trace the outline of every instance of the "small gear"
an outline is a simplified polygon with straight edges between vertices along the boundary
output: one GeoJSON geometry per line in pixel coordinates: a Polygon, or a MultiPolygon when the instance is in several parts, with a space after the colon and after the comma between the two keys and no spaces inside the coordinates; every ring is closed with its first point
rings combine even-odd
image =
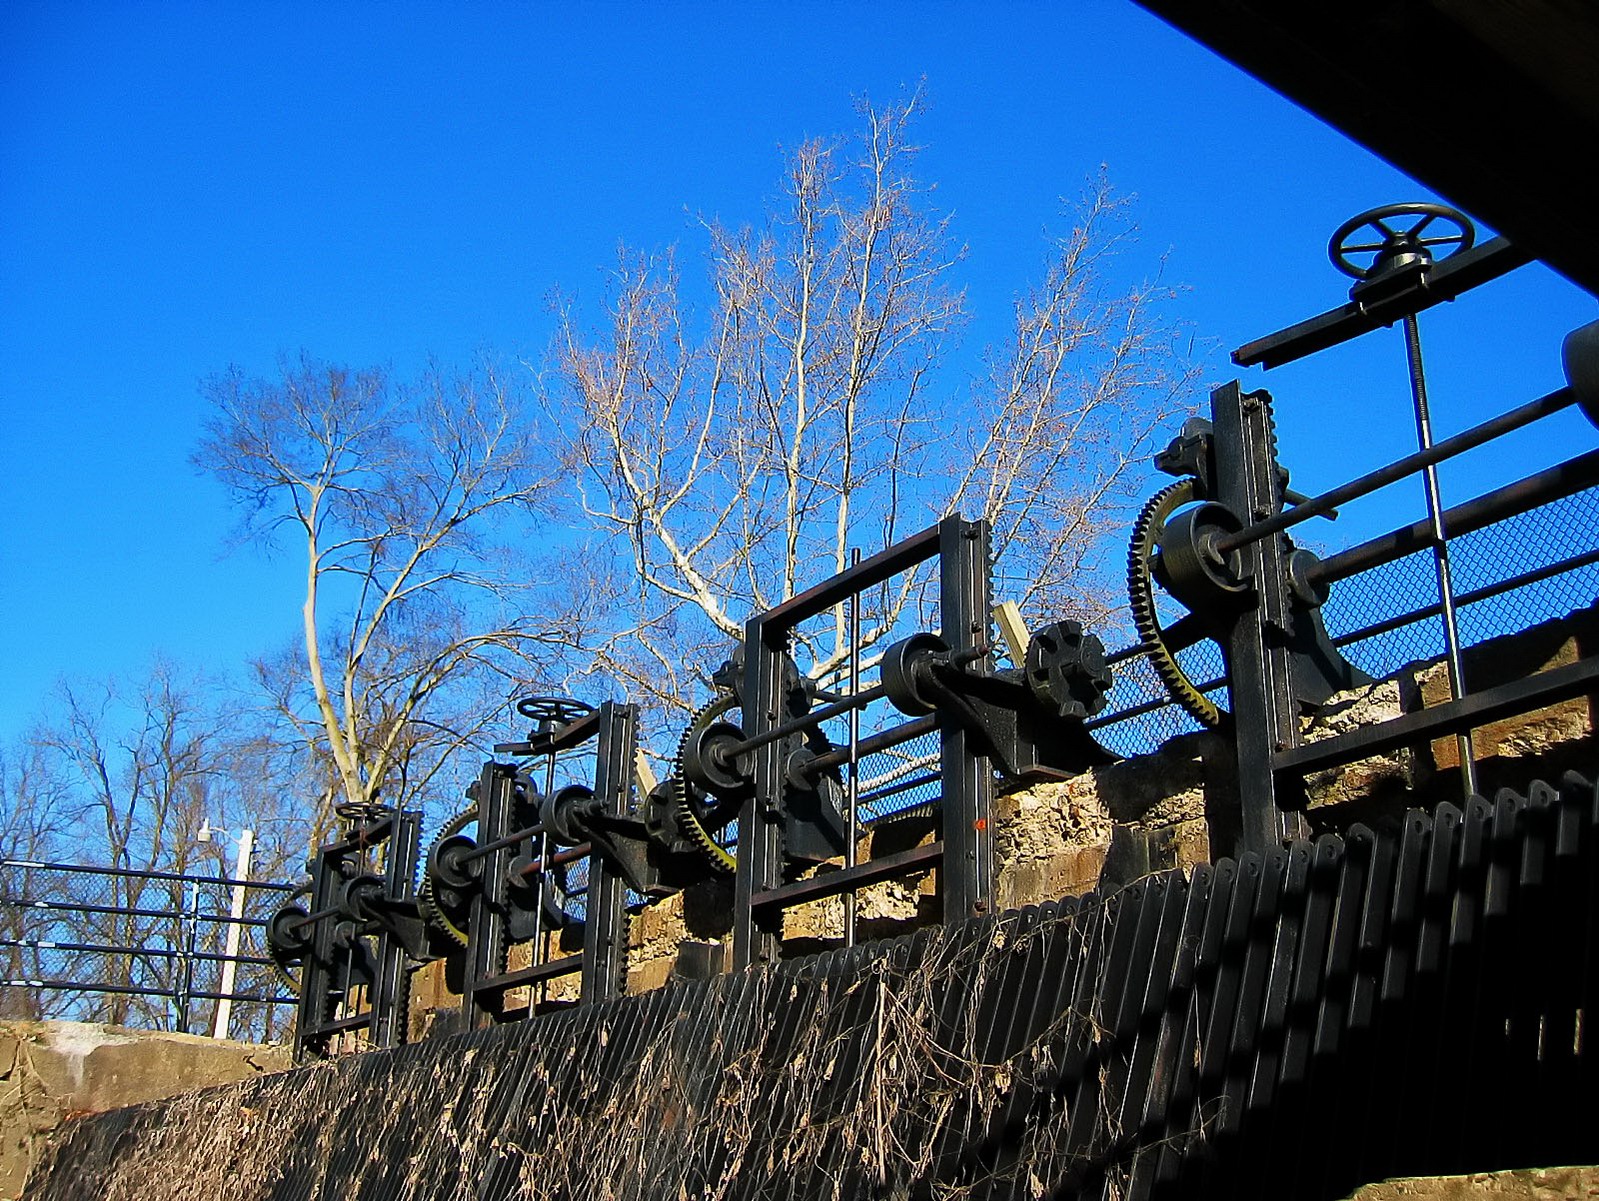
{"type": "Polygon", "coordinates": [[[1084,719],[1101,712],[1113,682],[1112,674],[1105,662],[1104,648],[1098,637],[1085,631],[1080,622],[1065,618],[1032,633],[1024,657],[1024,675],[1031,691],[1040,703],[1060,717],[1084,719]]]}
{"type": "Polygon", "coordinates": [[[1152,567],[1161,531],[1169,517],[1183,506],[1199,499],[1195,479],[1182,479],[1160,490],[1147,502],[1135,521],[1129,549],[1127,575],[1131,613],[1138,638],[1158,676],[1175,702],[1205,727],[1213,729],[1221,725],[1225,713],[1193,683],[1165,642],[1154,600],[1152,567]]]}

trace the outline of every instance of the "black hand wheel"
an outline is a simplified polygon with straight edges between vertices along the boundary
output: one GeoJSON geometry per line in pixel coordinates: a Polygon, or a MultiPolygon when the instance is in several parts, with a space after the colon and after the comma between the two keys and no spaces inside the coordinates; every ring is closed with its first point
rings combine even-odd
{"type": "Polygon", "coordinates": [[[592,712],[593,707],[583,702],[570,698],[547,696],[533,696],[517,701],[515,708],[521,716],[540,723],[567,724],[592,712]]]}
{"type": "Polygon", "coordinates": [[[1475,227],[1469,218],[1452,207],[1430,202],[1412,202],[1380,206],[1357,215],[1340,226],[1330,239],[1328,251],[1332,264],[1345,274],[1362,281],[1380,273],[1403,255],[1424,257],[1429,263],[1467,249],[1475,243],[1475,227]],[[1356,256],[1371,255],[1370,262],[1358,262],[1356,256]]]}
{"type": "Polygon", "coordinates": [[[352,830],[361,826],[370,824],[393,813],[393,807],[385,803],[374,800],[348,801],[335,805],[334,811],[352,830]]]}

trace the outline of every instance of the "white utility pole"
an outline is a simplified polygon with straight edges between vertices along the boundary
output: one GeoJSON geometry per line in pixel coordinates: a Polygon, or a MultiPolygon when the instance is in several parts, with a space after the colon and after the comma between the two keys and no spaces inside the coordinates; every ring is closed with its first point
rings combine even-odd
{"type": "Polygon", "coordinates": [[[246,897],[248,875],[253,851],[254,832],[247,828],[242,831],[238,841],[238,851],[233,874],[235,882],[232,887],[229,929],[226,937],[225,952],[218,992],[224,995],[218,1000],[213,1027],[213,1038],[228,1038],[232,1001],[229,995],[234,991],[235,977],[246,897]]]}

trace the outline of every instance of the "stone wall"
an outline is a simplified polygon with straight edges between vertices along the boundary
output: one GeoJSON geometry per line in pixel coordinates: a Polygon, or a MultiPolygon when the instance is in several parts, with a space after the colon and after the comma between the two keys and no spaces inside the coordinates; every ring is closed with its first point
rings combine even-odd
{"type": "Polygon", "coordinates": [[[1599,1197],[1599,1167],[1571,1166],[1473,1174],[1468,1176],[1401,1179],[1363,1186],[1349,1201],[1577,1201],[1599,1197]]]}
{"type": "Polygon", "coordinates": [[[0,1199],[18,1198],[27,1174],[50,1134],[63,1122],[84,1114],[100,1112],[290,1068],[288,1049],[78,1022],[0,1022],[0,1199]]]}

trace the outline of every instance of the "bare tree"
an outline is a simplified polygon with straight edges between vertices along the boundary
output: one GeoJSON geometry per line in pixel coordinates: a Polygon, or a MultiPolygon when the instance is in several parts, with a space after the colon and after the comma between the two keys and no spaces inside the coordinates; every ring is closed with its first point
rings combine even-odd
{"type": "MultiPolygon", "coordinates": [[[[952,510],[991,521],[1007,589],[1030,612],[1103,618],[1114,605],[1097,569],[1104,534],[1127,516],[1129,472],[1191,378],[1159,309],[1169,290],[1152,281],[1114,289],[1109,263],[1133,236],[1127,206],[1101,179],[1092,185],[1071,232],[1051,245],[1041,284],[1016,300],[1012,329],[976,382],[953,380],[946,351],[966,320],[964,297],[953,282],[964,253],[953,245],[948,221],[930,212],[915,173],[918,94],[884,110],[862,105],[860,133],[840,142],[807,141],[787,159],[782,206],[756,228],[707,222],[710,299],[696,310],[672,255],[621,254],[598,330],[589,330],[569,304],[562,313],[555,366],[573,459],[580,469],[585,513],[623,558],[602,581],[616,621],[591,642],[599,670],[621,681],[632,696],[684,708],[693,689],[690,671],[741,631],[743,619],[846,567],[852,546],[871,553],[952,510]]],[[[868,647],[902,626],[923,599],[924,574],[914,573],[868,600],[862,639],[868,647]]],[[[821,678],[838,670],[848,653],[843,609],[823,628],[800,633],[810,672],[821,678]]]]}
{"type": "Polygon", "coordinates": [[[491,366],[453,377],[431,372],[418,386],[398,387],[381,371],[354,371],[301,359],[272,380],[249,380],[236,370],[207,382],[205,393],[215,408],[195,462],[218,476],[244,510],[247,533],[296,546],[305,575],[299,644],[294,654],[258,662],[257,674],[276,710],[309,755],[317,785],[319,832],[336,805],[413,800],[426,789],[451,751],[473,743],[488,724],[502,721],[499,705],[518,682],[536,674],[540,649],[569,640],[565,618],[533,600],[533,557],[512,550],[548,489],[549,460],[517,398],[491,366]]]}
{"type": "Polygon", "coordinates": [[[159,661],[145,678],[134,683],[62,684],[33,729],[8,755],[0,822],[7,862],[0,874],[0,924],[6,942],[7,980],[68,979],[86,990],[6,988],[0,1006],[169,1029],[180,1017],[172,1002],[179,974],[214,971],[191,955],[221,951],[226,925],[199,917],[225,907],[227,890],[192,877],[227,877],[234,867],[224,833],[250,828],[258,835],[252,879],[282,879],[307,842],[306,817],[291,812],[292,796],[272,776],[275,763],[243,714],[217,689],[159,661]],[[96,869],[82,873],[59,864],[96,869]]]}
{"type": "Polygon", "coordinates": [[[64,828],[72,819],[74,807],[70,790],[52,773],[42,749],[24,741],[0,752],[0,859],[15,865],[0,872],[0,972],[8,984],[0,989],[0,1017],[33,1020],[52,1016],[57,997],[19,983],[42,976],[40,949],[32,944],[32,923],[26,904],[31,869],[22,865],[54,858],[68,845],[64,828]]]}

